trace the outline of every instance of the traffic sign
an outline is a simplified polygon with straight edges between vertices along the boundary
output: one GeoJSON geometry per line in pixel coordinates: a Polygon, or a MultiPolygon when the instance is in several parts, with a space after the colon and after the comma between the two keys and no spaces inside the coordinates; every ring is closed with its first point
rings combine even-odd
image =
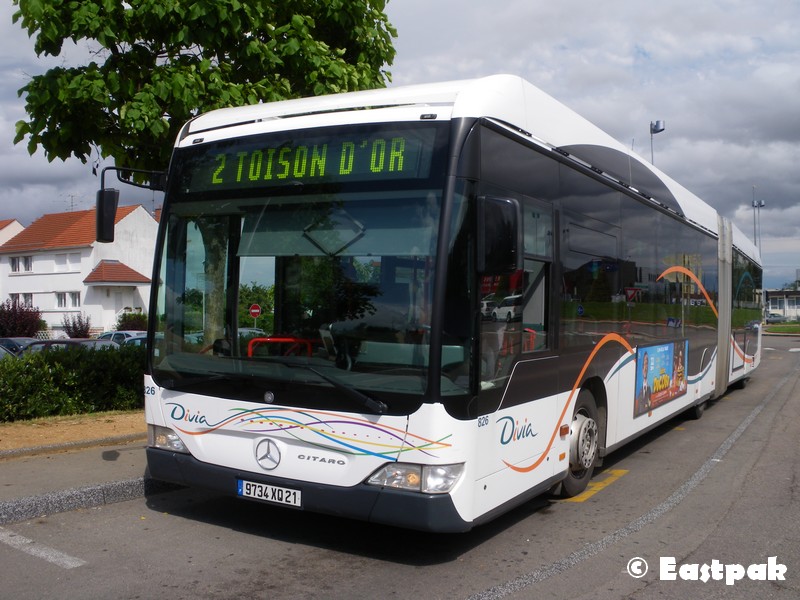
{"type": "Polygon", "coordinates": [[[250,306],[249,311],[250,316],[255,319],[259,317],[261,313],[261,308],[258,304],[254,304],[250,306]]]}

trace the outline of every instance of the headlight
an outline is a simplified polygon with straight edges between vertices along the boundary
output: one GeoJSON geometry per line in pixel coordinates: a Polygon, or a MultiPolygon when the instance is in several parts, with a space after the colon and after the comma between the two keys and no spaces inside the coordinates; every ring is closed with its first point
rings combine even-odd
{"type": "Polygon", "coordinates": [[[440,494],[449,493],[461,477],[464,469],[463,463],[448,465],[422,465],[403,463],[393,463],[384,466],[377,471],[367,480],[368,484],[388,487],[431,494],[440,494]]]}
{"type": "Polygon", "coordinates": [[[152,447],[175,452],[185,453],[189,453],[187,448],[174,431],[168,428],[160,426],[148,424],[148,445],[152,447]]]}

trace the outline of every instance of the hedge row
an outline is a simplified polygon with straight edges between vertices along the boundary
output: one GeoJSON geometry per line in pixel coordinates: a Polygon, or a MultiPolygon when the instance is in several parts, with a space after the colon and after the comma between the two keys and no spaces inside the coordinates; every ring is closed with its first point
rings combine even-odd
{"type": "Polygon", "coordinates": [[[58,415],[67,415],[114,410],[131,410],[143,407],[143,375],[146,364],[145,348],[133,346],[122,346],[113,350],[96,350],[80,347],[61,350],[41,352],[18,358],[8,357],[0,361],[0,422],[4,422],[58,415]]]}

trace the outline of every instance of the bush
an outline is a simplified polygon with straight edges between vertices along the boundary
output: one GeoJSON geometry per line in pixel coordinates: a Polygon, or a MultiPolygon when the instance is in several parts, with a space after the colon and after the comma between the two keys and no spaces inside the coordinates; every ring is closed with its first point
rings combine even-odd
{"type": "Polygon", "coordinates": [[[83,313],[79,315],[73,315],[69,317],[65,314],[62,319],[62,323],[64,330],[70,338],[88,338],[91,328],[91,319],[83,313]]]}
{"type": "Polygon", "coordinates": [[[0,421],[11,421],[57,415],[66,415],[115,410],[131,410],[143,407],[143,375],[146,365],[146,353],[143,347],[123,346],[113,350],[96,350],[81,347],[41,352],[20,357],[0,360],[0,421]]]}
{"type": "Polygon", "coordinates": [[[0,304],[0,337],[34,337],[37,331],[41,330],[41,313],[38,308],[29,307],[23,305],[18,302],[14,302],[9,299],[0,304]]]}
{"type": "Polygon", "coordinates": [[[148,318],[146,314],[128,312],[121,314],[115,327],[118,330],[143,331],[147,331],[148,318]]]}

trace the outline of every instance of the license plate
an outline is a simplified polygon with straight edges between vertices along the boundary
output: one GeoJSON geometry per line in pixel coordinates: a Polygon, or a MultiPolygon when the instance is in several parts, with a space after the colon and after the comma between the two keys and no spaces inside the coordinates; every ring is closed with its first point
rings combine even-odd
{"type": "Polygon", "coordinates": [[[244,480],[237,480],[237,494],[242,497],[251,498],[277,504],[301,507],[301,491],[293,489],[280,487],[256,482],[252,482],[244,480]]]}

